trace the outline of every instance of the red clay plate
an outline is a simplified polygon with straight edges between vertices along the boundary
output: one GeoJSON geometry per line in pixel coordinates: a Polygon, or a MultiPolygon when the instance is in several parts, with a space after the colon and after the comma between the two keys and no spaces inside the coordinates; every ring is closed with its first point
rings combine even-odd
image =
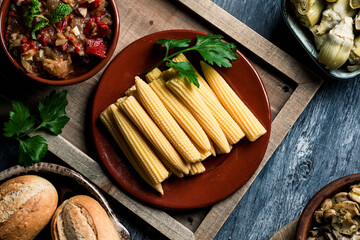
{"type": "MultiPolygon", "coordinates": [[[[265,153],[270,136],[271,120],[270,106],[265,88],[257,72],[247,59],[238,51],[240,58],[233,62],[233,68],[217,68],[224,78],[261,121],[267,130],[267,134],[252,143],[244,139],[234,146],[229,154],[212,157],[204,161],[206,172],[196,176],[187,176],[181,179],[172,177],[164,182],[163,186],[165,194],[161,196],[148,186],[136,173],[120,151],[115,142],[99,120],[99,116],[104,109],[123,95],[128,88],[134,84],[134,77],[152,66],[163,57],[162,49],[154,46],[155,41],[161,38],[174,39],[180,39],[187,38],[196,39],[196,34],[205,34],[200,32],[188,30],[170,30],[155,33],[144,37],[132,43],[116,56],[104,73],[95,94],[92,112],[92,129],[93,139],[99,156],[104,166],[121,187],[136,198],[153,206],[170,209],[189,209],[198,208],[214,204],[224,199],[244,185],[257,169],[265,153]]],[[[197,64],[200,57],[187,55],[196,68],[200,69],[197,64]]]]}

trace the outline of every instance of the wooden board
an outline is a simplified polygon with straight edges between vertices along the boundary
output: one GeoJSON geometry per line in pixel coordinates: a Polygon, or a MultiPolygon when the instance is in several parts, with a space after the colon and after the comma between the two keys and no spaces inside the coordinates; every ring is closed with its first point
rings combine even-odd
{"type": "Polygon", "coordinates": [[[282,228],[271,237],[270,240],[291,240],[295,239],[296,229],[298,221],[298,219],[296,219],[288,224],[282,228]]]}
{"type": "MultiPolygon", "coordinates": [[[[46,135],[49,145],[49,150],[133,212],[170,239],[213,239],[216,234],[248,189],[318,89],[323,81],[294,59],[213,3],[209,0],[196,1],[190,0],[175,0],[171,1],[161,0],[117,0],[121,22],[120,38],[117,46],[116,53],[138,38],[157,31],[169,29],[193,29],[211,33],[219,33],[236,42],[240,50],[247,56],[257,69],[264,82],[270,99],[273,122],[269,146],[262,162],[254,175],[242,188],[225,200],[211,207],[188,212],[166,211],[152,208],[135,201],[118,187],[102,168],[94,151],[89,130],[92,98],[98,82],[101,77],[101,73],[85,82],[73,86],[59,87],[46,86],[26,79],[11,66],[5,55],[1,53],[0,75],[5,83],[0,90],[1,106],[8,104],[2,99],[18,99],[31,105],[54,89],[67,89],[69,104],[67,112],[71,119],[60,136],[46,135]]],[[[2,106],[0,113],[3,116],[9,113],[2,111],[7,108],[2,106]]]]}

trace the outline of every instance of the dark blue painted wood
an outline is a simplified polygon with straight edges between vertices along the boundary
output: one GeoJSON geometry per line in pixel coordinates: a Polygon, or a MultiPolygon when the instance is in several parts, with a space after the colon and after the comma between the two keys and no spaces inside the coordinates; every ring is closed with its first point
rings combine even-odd
{"type": "MultiPolygon", "coordinates": [[[[300,117],[239,204],[228,219],[218,234],[215,239],[240,239],[244,240],[267,239],[279,229],[300,215],[303,208],[311,197],[322,187],[331,181],[349,174],[360,172],[360,79],[343,81],[327,80],[300,117]]],[[[314,66],[285,25],[280,14],[280,1],[258,0],[212,0],[217,4],[285,51],[296,58],[313,68],[314,66]]],[[[133,239],[163,239],[159,234],[129,211],[109,198],[112,207],[120,219],[132,234],[133,239]]],[[[0,138],[0,169],[4,169],[16,161],[16,145],[0,138]]]]}
{"type": "MultiPolygon", "coordinates": [[[[291,221],[300,216],[302,210],[310,198],[320,189],[329,182],[346,175],[360,172],[360,93],[360,79],[341,81],[328,79],[305,110],[250,188],[217,235],[215,239],[242,239],[247,240],[268,239],[279,229],[291,221]]],[[[310,67],[315,68],[309,57],[305,53],[287,28],[280,14],[280,1],[256,0],[213,0],[213,1],[260,34],[291,55],[310,67]]]]}

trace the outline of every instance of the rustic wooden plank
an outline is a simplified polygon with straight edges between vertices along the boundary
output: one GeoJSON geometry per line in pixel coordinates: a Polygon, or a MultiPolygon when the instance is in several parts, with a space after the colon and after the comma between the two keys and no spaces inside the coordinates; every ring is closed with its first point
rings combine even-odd
{"type": "Polygon", "coordinates": [[[296,219],[285,226],[276,233],[269,239],[272,240],[290,240],[295,239],[296,227],[297,227],[298,219],[296,219]]]}
{"type": "Polygon", "coordinates": [[[316,76],[312,75],[314,80],[309,82],[300,84],[293,93],[278,115],[272,123],[272,130],[268,147],[264,157],[258,169],[245,185],[235,193],[221,202],[213,206],[211,210],[205,218],[195,233],[197,239],[213,239],[227,218],[244,195],[279,145],[299,116],[321,85],[321,81],[316,76]]]}
{"type": "Polygon", "coordinates": [[[241,22],[216,4],[208,0],[199,1],[187,0],[173,0],[181,3],[187,7],[223,32],[253,53],[288,77],[297,83],[301,83],[308,80],[302,78],[301,75],[303,67],[302,64],[279,48],[241,22]]]}

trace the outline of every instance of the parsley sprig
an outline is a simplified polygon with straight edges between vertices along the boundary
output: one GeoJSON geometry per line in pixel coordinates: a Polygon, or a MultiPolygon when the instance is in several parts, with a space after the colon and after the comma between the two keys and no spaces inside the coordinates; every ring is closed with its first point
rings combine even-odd
{"type": "Polygon", "coordinates": [[[224,37],[220,35],[213,35],[209,34],[204,36],[202,35],[196,35],[197,39],[196,44],[190,47],[191,39],[173,40],[175,39],[160,39],[155,42],[155,44],[163,45],[166,49],[165,57],[158,63],[148,70],[138,75],[144,75],[165,62],[167,67],[171,67],[177,70],[181,77],[185,79],[185,78],[199,88],[200,86],[198,82],[196,74],[194,70],[188,62],[173,62],[171,59],[177,55],[184,52],[193,51],[197,51],[203,58],[207,62],[213,66],[214,63],[220,67],[232,67],[231,61],[235,61],[238,56],[236,52],[236,45],[232,43],[227,43],[221,40],[224,37]],[[178,50],[174,53],[169,55],[170,49],[174,48],[178,50]]]}
{"type": "Polygon", "coordinates": [[[42,3],[37,0],[31,0],[31,3],[24,14],[25,19],[26,17],[26,21],[25,23],[28,27],[32,28],[31,34],[33,39],[37,39],[35,33],[49,24],[55,25],[54,24],[62,20],[64,17],[72,12],[72,9],[70,5],[62,3],[59,3],[56,9],[50,13],[49,19],[45,17],[42,13],[41,4],[42,3]],[[36,21],[34,25],[33,23],[35,18],[35,21],[38,17],[41,20],[36,21]]]}
{"type": "Polygon", "coordinates": [[[31,116],[29,108],[19,101],[13,101],[12,105],[14,110],[10,112],[10,118],[8,122],[4,123],[4,131],[3,135],[6,137],[13,138],[19,142],[18,158],[20,165],[29,166],[35,162],[40,162],[45,155],[48,149],[48,146],[45,138],[40,135],[36,135],[32,137],[28,137],[29,134],[40,129],[45,129],[56,135],[60,134],[62,132],[62,128],[68,123],[69,119],[66,115],[65,109],[68,103],[66,98],[67,92],[65,89],[64,91],[57,93],[54,91],[43,101],[39,102],[38,107],[39,113],[37,117],[31,116]]]}

